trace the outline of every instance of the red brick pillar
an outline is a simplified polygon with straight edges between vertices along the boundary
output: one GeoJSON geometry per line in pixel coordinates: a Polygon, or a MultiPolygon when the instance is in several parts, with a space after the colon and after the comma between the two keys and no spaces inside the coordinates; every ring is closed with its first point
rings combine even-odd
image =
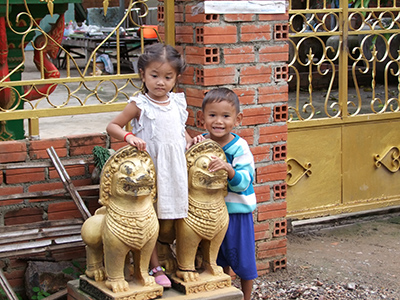
{"type": "MultiPolygon", "coordinates": [[[[242,124],[234,131],[247,140],[254,155],[256,166],[255,188],[257,196],[258,205],[254,214],[257,262],[260,275],[286,267],[286,234],[287,230],[286,213],[286,185],[285,181],[286,173],[287,131],[288,103],[288,88],[287,84],[288,70],[287,64],[288,56],[288,14],[205,14],[198,1],[187,1],[175,0],[176,47],[185,55],[188,69],[180,81],[180,89],[186,93],[189,113],[188,130],[193,135],[203,131],[197,117],[205,92],[220,85],[233,89],[239,96],[244,117],[242,124]]],[[[163,22],[163,3],[159,2],[159,21],[163,22]]]]}

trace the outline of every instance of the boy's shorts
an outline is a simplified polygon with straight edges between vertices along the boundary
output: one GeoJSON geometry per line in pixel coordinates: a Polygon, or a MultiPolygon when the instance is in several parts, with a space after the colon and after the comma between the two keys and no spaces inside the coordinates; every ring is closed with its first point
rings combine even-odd
{"type": "Polygon", "coordinates": [[[244,213],[242,214],[229,214],[229,226],[220,248],[217,260],[217,264],[223,267],[230,266],[237,276],[245,280],[250,280],[258,278],[255,255],[255,247],[254,226],[252,213],[244,213]]]}

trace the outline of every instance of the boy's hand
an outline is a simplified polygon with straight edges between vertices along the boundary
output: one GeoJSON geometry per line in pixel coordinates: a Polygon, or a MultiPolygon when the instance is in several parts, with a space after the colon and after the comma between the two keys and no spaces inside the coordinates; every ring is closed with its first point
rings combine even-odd
{"type": "Polygon", "coordinates": [[[143,140],[131,134],[126,136],[126,142],[131,145],[136,147],[139,151],[146,151],[146,142],[143,140]]]}
{"type": "Polygon", "coordinates": [[[218,157],[214,156],[211,156],[212,160],[209,164],[208,169],[211,172],[215,172],[220,170],[224,170],[227,171],[228,175],[228,178],[231,179],[233,178],[235,174],[235,170],[233,169],[232,165],[226,162],[218,157]]]}

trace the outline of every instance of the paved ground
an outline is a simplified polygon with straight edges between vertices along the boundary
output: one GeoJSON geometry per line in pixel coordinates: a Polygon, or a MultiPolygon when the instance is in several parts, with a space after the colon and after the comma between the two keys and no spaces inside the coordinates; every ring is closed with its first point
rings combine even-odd
{"type": "Polygon", "coordinates": [[[259,277],[254,283],[253,300],[307,299],[332,300],[352,299],[363,300],[378,300],[387,299],[396,300],[400,299],[400,272],[398,260],[400,249],[400,212],[394,214],[371,216],[365,219],[352,220],[356,223],[340,226],[331,223],[332,228],[327,228],[313,231],[300,233],[294,232],[287,235],[287,268],[259,277]]]}

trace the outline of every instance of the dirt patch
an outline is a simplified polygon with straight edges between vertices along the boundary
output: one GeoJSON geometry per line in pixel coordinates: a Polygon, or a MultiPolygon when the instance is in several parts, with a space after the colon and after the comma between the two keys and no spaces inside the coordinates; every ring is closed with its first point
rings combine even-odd
{"type": "Polygon", "coordinates": [[[353,224],[338,228],[320,230],[315,232],[301,233],[292,233],[288,235],[287,268],[258,278],[255,282],[253,299],[373,299],[400,299],[400,213],[389,216],[380,216],[373,220],[366,221],[358,220],[353,224]]]}

